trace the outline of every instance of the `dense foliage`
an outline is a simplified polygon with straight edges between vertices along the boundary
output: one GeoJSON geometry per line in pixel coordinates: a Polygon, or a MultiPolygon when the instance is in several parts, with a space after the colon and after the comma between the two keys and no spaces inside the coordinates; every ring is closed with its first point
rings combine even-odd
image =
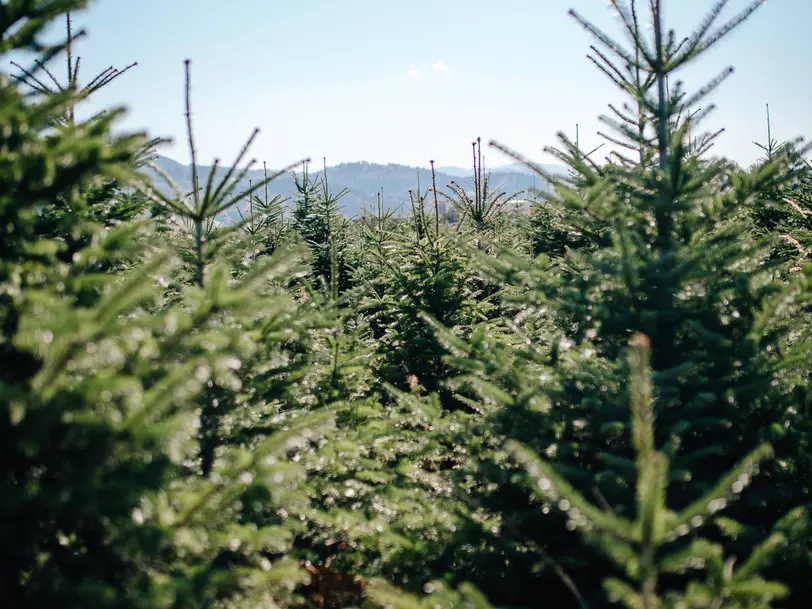
{"type": "Polygon", "coordinates": [[[474,141],[471,183],[415,185],[403,215],[376,208],[346,219],[326,168],[314,173],[305,159],[242,189],[253,133],[231,167],[200,182],[194,138],[189,61],[186,65],[186,112],[194,189],[183,193],[165,173],[153,184],[144,171],[158,141],[116,131],[120,110],[78,121],[76,105],[127,70],[104,72],[84,88],[78,84],[69,13],[86,8],[84,0],[0,0],[0,53],[36,57],[14,77],[0,74],[0,598],[8,608],[135,608],[476,607],[682,609],[803,608],[812,592],[812,441],[812,169],[801,141],[761,144],[765,157],[749,169],[710,155],[715,134],[697,135],[710,107],[704,99],[728,73],[691,95],[670,77],[742,23],[764,2],[756,1],[730,22],[717,26],[722,0],[685,40],[665,29],[659,3],[611,2],[626,36],[626,47],[572,13],[597,38],[591,59],[629,98],[604,121],[616,132],[602,135],[617,149],[601,163],[561,133],[562,147],[548,150],[571,168],[568,176],[553,176],[497,143],[495,147],[536,170],[551,188],[533,195],[531,215],[510,205],[514,194],[495,187],[481,165],[481,141],[474,141]],[[54,90],[43,83],[59,54],[67,54],[69,84],[54,90]],[[292,171],[296,179],[289,199],[268,195],[267,183],[292,171]],[[53,21],[68,20],[66,43],[48,47],[40,38],[53,21]]]}

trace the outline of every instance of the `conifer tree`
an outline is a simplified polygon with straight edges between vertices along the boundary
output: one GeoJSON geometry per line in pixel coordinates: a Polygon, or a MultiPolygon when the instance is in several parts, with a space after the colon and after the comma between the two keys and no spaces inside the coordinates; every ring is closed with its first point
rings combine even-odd
{"type": "MultiPolygon", "coordinates": [[[[281,195],[269,197],[268,188],[268,177],[267,166],[263,162],[263,168],[265,181],[264,188],[264,198],[254,194],[249,195],[245,211],[237,204],[236,208],[240,219],[240,227],[250,238],[250,257],[253,262],[257,257],[276,253],[282,246],[286,236],[287,228],[284,217],[286,203],[288,199],[281,195]]],[[[249,182],[249,189],[253,186],[249,182]]]]}
{"type": "MultiPolygon", "coordinates": [[[[675,509],[683,509],[702,496],[745,455],[746,447],[771,442],[779,458],[770,464],[750,495],[730,513],[744,525],[737,538],[725,542],[734,554],[746,553],[766,538],[773,524],[794,507],[808,501],[806,442],[806,382],[803,361],[810,357],[807,345],[792,339],[790,317],[804,314],[810,280],[800,272],[790,283],[781,282],[767,263],[764,245],[745,236],[752,234],[748,206],[766,188],[776,188],[787,179],[781,158],[751,174],[736,171],[727,161],[707,159],[705,153],[716,134],[697,135],[697,125],[713,108],[695,109],[732,71],[728,70],[693,96],[685,93],[683,83],[667,84],[675,71],[695,60],[751,15],[763,2],[754,2],[726,24],[713,28],[728,2],[716,2],[697,30],[683,41],[665,28],[662,2],[647,5],[649,29],[634,2],[611,1],[631,48],[621,45],[574,12],[573,16],[598,40],[602,68],[632,99],[625,109],[601,119],[615,130],[614,143],[634,152],[597,167],[562,134],[566,159],[578,179],[554,177],[500,145],[496,146],[531,167],[556,186],[549,201],[564,232],[599,236],[588,245],[565,249],[552,259],[543,256],[531,263],[510,252],[496,258],[479,256],[482,265],[495,279],[523,287],[524,294],[509,294],[517,315],[476,333],[466,348],[449,332],[443,340],[457,353],[448,363],[469,372],[461,379],[480,390],[482,409],[493,413],[477,433],[485,437],[498,433],[529,443],[536,452],[548,455],[580,492],[594,496],[625,518],[634,510],[633,460],[629,425],[623,418],[627,384],[618,359],[627,340],[635,331],[651,336],[655,413],[659,421],[656,442],[674,465],[671,476],[675,509]],[[536,395],[551,395],[550,407],[539,404],[536,395]],[[490,328],[504,324],[511,332],[501,336],[490,328]]],[[[552,532],[559,523],[532,510],[532,502],[511,480],[510,470],[493,446],[480,471],[486,475],[479,490],[493,510],[519,524],[517,539],[499,541],[514,562],[532,539],[543,564],[559,564],[542,583],[580,579],[591,593],[607,564],[591,550],[552,532]]],[[[793,591],[807,583],[790,574],[793,591]]],[[[573,601],[573,595],[562,586],[561,594],[573,601]]]]}
{"type": "Polygon", "coordinates": [[[773,258],[783,263],[785,272],[792,273],[800,271],[804,262],[808,262],[812,249],[812,166],[804,157],[796,142],[790,141],[782,143],[773,138],[769,104],[767,110],[767,142],[755,144],[764,151],[764,158],[759,161],[751,171],[757,171],[765,164],[774,162],[776,158],[783,157],[787,159],[784,168],[785,178],[778,187],[761,193],[752,207],[757,235],[773,240],[773,258]]]}
{"type": "Polygon", "coordinates": [[[293,213],[293,226],[310,249],[312,254],[311,264],[313,277],[317,285],[321,283],[325,290],[329,292],[334,281],[338,281],[338,288],[340,292],[350,287],[349,280],[347,253],[348,223],[341,213],[340,200],[349,192],[346,188],[336,193],[330,190],[325,159],[322,175],[313,181],[308,170],[307,163],[303,164],[302,177],[294,176],[298,195],[293,213]],[[337,262],[337,276],[332,273],[334,256],[337,262]]]}
{"type": "MultiPolygon", "coordinates": [[[[119,179],[109,177],[105,179],[98,178],[86,191],[87,205],[78,210],[67,201],[43,210],[39,216],[40,226],[37,230],[42,234],[49,233],[67,244],[61,255],[63,259],[69,261],[76,251],[88,245],[94,238],[100,227],[109,226],[141,216],[149,206],[149,199],[138,190],[128,186],[119,179]]],[[[122,69],[110,67],[100,72],[85,85],[79,85],[81,57],[75,55],[74,43],[84,35],[84,30],[74,35],[71,12],[65,12],[64,16],[66,24],[66,41],[58,52],[64,52],[68,78],[61,83],[49,66],[50,52],[41,58],[34,58],[34,65],[28,68],[15,61],[10,62],[19,72],[12,77],[19,83],[23,84],[36,95],[54,96],[60,94],[68,96],[69,101],[63,114],[51,118],[55,127],[64,130],[77,126],[76,107],[138,64],[134,62],[122,69]]],[[[141,168],[157,144],[163,142],[159,137],[144,143],[139,153],[132,158],[131,169],[141,168]]],[[[92,122],[104,116],[105,111],[101,111],[84,122],[92,122]]]]}
{"type": "MultiPolygon", "coordinates": [[[[232,248],[239,229],[248,225],[252,230],[247,234],[252,254],[252,265],[240,282],[248,286],[259,279],[268,280],[276,274],[288,275],[297,273],[295,262],[297,251],[281,252],[271,258],[258,262],[254,254],[253,213],[234,226],[218,227],[218,216],[274,179],[291,170],[297,163],[272,174],[246,191],[239,191],[239,184],[255,162],[251,160],[244,169],[237,169],[259,131],[255,130],[239,154],[234,164],[216,185],[214,181],[220,159],[216,159],[204,189],[195,188],[189,198],[185,197],[168,175],[153,164],[154,169],[175,187],[176,194],[174,198],[155,190],[149,191],[156,201],[166,206],[184,224],[191,246],[181,250],[192,266],[193,284],[201,293],[197,304],[200,311],[218,312],[225,302],[238,303],[231,297],[226,296],[227,291],[235,290],[235,286],[226,286],[230,274],[226,261],[220,259],[227,248],[232,248]]],[[[205,478],[211,474],[218,448],[224,443],[223,423],[237,406],[235,392],[228,387],[241,388],[242,381],[235,377],[223,387],[213,387],[202,409],[200,437],[201,471],[205,478]]],[[[256,301],[252,298],[240,305],[249,318],[223,318],[220,326],[221,340],[230,334],[230,341],[244,357],[256,356],[252,343],[247,344],[241,335],[257,323],[256,301]]],[[[276,314],[253,329],[261,334],[259,342],[264,348],[274,341],[272,337],[286,325],[294,323],[290,316],[293,304],[288,296],[278,294],[265,302],[276,314]]],[[[190,93],[190,61],[186,60],[186,113],[188,138],[192,162],[192,183],[198,184],[197,154],[193,135],[190,93]]],[[[267,385],[264,398],[270,398],[267,385]]]]}
{"type": "Polygon", "coordinates": [[[493,234],[497,219],[516,194],[510,196],[499,188],[494,189],[491,183],[490,173],[485,174],[481,145],[481,137],[472,143],[473,155],[473,193],[469,194],[466,190],[465,186],[452,181],[449,185],[450,195],[442,191],[438,192],[434,183],[434,193],[443,196],[457,211],[459,226],[464,226],[470,230],[473,236],[473,243],[478,248],[483,250],[486,246],[486,241],[493,241],[493,234]]]}
{"type": "MultiPolygon", "coordinates": [[[[138,64],[135,62],[121,69],[111,66],[100,72],[85,85],[79,85],[79,75],[81,63],[81,56],[74,57],[74,41],[84,35],[84,30],[74,36],[71,12],[67,10],[64,14],[66,25],[66,37],[64,48],[66,55],[67,78],[64,83],[60,83],[47,64],[49,57],[35,58],[33,68],[26,68],[15,62],[11,62],[20,72],[14,79],[25,84],[39,94],[52,95],[57,93],[74,92],[68,105],[66,111],[55,119],[55,124],[71,126],[76,123],[76,105],[110,84],[138,64]]],[[[90,119],[102,116],[104,110],[90,119]]]]}
{"type": "Polygon", "coordinates": [[[464,250],[456,236],[440,224],[438,213],[433,219],[426,211],[426,196],[420,192],[419,183],[416,191],[410,191],[412,212],[405,222],[392,223],[389,230],[381,224],[364,227],[367,240],[373,245],[365,250],[365,297],[359,309],[368,316],[381,355],[386,355],[379,373],[382,379],[405,391],[411,383],[416,383],[429,392],[440,390],[439,381],[450,375],[441,360],[446,350],[435,338],[432,330],[420,316],[426,312],[463,335],[474,324],[485,319],[493,307],[481,292],[475,280],[475,272],[467,264],[464,250]]]}
{"type": "MultiPolygon", "coordinates": [[[[227,341],[220,340],[216,318],[261,313],[250,299],[269,278],[271,268],[258,267],[228,292],[216,277],[207,283],[210,298],[201,307],[196,285],[183,290],[177,305],[161,302],[160,278],[176,273],[170,251],[153,247],[136,258],[137,264],[120,274],[104,272],[110,263],[148,241],[149,224],[135,221],[99,231],[91,243],[78,249],[68,261],[59,258],[65,242],[42,229],[38,216],[67,201],[78,213],[88,208],[88,194],[98,182],[113,178],[135,185],[142,180],[133,169],[146,141],[142,135],[113,136],[110,128],[120,112],[109,111],[94,121],[55,131],[52,126],[78,99],[72,91],[27,97],[4,75],[0,81],[0,118],[3,138],[0,213],[4,234],[0,248],[0,450],[0,511],[3,570],[0,591],[10,607],[213,607],[217,606],[254,607],[283,599],[307,575],[294,564],[280,562],[272,569],[270,560],[291,542],[291,525],[258,525],[250,519],[252,505],[238,501],[250,487],[272,493],[263,505],[268,511],[307,502],[297,489],[302,472],[285,458],[290,452],[307,451],[319,428],[327,425],[333,413],[326,410],[308,417],[286,417],[245,447],[229,445],[220,454],[208,481],[190,471],[196,452],[196,401],[211,379],[233,378],[235,357],[227,341]]],[[[44,52],[43,65],[56,49],[38,43],[50,20],[82,7],[82,2],[3,2],[2,51],[26,49],[44,52]]],[[[71,216],[81,226],[81,212],[71,216]]]]}

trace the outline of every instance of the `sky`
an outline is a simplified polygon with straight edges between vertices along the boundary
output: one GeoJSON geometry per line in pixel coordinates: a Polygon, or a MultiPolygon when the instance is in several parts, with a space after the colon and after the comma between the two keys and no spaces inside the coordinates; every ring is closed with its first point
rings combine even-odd
{"type": "MultiPolygon", "coordinates": [[[[439,165],[468,166],[473,139],[496,140],[540,162],[551,162],[543,147],[557,144],[557,131],[573,137],[578,123],[584,147],[600,144],[598,116],[606,112],[608,103],[623,103],[625,96],[590,64],[586,56],[593,39],[567,12],[571,7],[620,40],[622,30],[604,0],[315,0],[304,2],[290,0],[97,0],[73,20],[88,33],[76,46],[85,80],[110,65],[123,67],[137,60],[138,65],[85,103],[86,115],[103,107],[124,106],[129,110],[119,127],[175,139],[160,152],[184,163],[189,161],[184,112],[184,59],[192,59],[192,109],[199,163],[208,164],[217,156],[228,165],[256,126],[261,131],[249,155],[276,168],[307,157],[333,165],[343,162],[363,161],[426,166],[431,158],[439,165]]],[[[736,31],[680,75],[691,92],[730,64],[736,71],[711,100],[719,107],[705,128],[727,128],[715,151],[746,165],[760,155],[753,141],[766,141],[765,104],[770,103],[774,137],[780,140],[812,135],[812,80],[809,76],[809,59],[812,55],[812,0],[770,0],[736,31]]],[[[711,0],[665,0],[666,24],[687,36],[707,13],[711,0]]],[[[485,148],[486,164],[493,167],[512,161],[493,148],[485,148]]],[[[734,15],[750,0],[731,0],[726,15],[734,15]]]]}

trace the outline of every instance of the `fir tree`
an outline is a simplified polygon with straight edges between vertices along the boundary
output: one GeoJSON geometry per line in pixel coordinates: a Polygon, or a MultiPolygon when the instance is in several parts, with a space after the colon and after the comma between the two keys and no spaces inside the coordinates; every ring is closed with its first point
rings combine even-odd
{"type": "Polygon", "coordinates": [[[340,200],[349,192],[346,188],[336,193],[330,190],[325,159],[323,171],[320,177],[313,181],[308,171],[307,164],[303,164],[302,177],[294,176],[298,195],[293,213],[293,227],[310,249],[312,254],[311,262],[313,278],[317,284],[321,283],[328,292],[336,280],[339,291],[350,288],[349,279],[347,253],[348,223],[341,213],[340,200]],[[337,260],[337,275],[333,273],[333,257],[337,260]]]}
{"type": "MultiPolygon", "coordinates": [[[[26,68],[15,62],[10,62],[21,72],[14,78],[29,87],[38,94],[50,95],[72,91],[71,99],[64,113],[54,119],[55,124],[71,126],[76,123],[76,105],[110,84],[138,64],[135,62],[121,69],[111,66],[97,74],[85,85],[79,85],[79,75],[82,57],[74,56],[74,41],[84,35],[84,30],[74,36],[71,12],[67,10],[64,14],[66,25],[66,38],[63,50],[66,54],[67,80],[61,84],[47,64],[51,57],[35,58],[33,68],[26,68]]],[[[89,120],[92,120],[104,114],[103,110],[89,120]]],[[[48,7],[49,11],[60,6],[55,3],[54,7],[48,7]]]]}
{"type": "MultiPolygon", "coordinates": [[[[135,184],[141,180],[132,169],[146,140],[141,136],[113,136],[109,131],[119,112],[108,112],[93,122],[54,132],[52,124],[78,100],[69,93],[45,94],[32,100],[3,76],[0,91],[4,144],[2,148],[3,188],[0,211],[6,236],[0,247],[2,362],[0,401],[2,558],[4,566],[0,589],[10,607],[175,607],[252,606],[282,599],[307,573],[282,561],[270,572],[269,550],[288,546],[292,533],[290,525],[259,527],[248,518],[251,505],[238,502],[250,486],[274,491],[265,504],[270,510],[307,501],[296,489],[302,473],[285,458],[291,452],[306,450],[317,431],[331,420],[330,410],[307,417],[287,417],[247,447],[230,446],[221,452],[208,481],[190,471],[196,451],[196,400],[211,379],[233,378],[235,357],[227,342],[218,339],[216,314],[235,316],[258,303],[246,297],[269,279],[269,268],[258,268],[229,293],[215,275],[208,283],[210,299],[201,307],[195,285],[183,290],[178,306],[161,302],[160,277],[177,272],[170,252],[156,248],[140,255],[136,266],[119,275],[98,270],[146,241],[147,224],[140,222],[103,230],[65,262],[58,256],[65,242],[40,232],[39,215],[66,201],[77,211],[86,210],[89,189],[109,177],[135,184]]],[[[81,2],[2,4],[14,33],[3,29],[4,51],[25,48],[48,51],[37,39],[50,20],[81,6],[81,2]]]]}
{"type": "MultiPolygon", "coordinates": [[[[240,218],[240,227],[250,238],[250,257],[253,262],[260,256],[271,255],[277,252],[283,246],[288,228],[284,220],[285,204],[288,199],[279,194],[269,198],[268,189],[269,178],[266,166],[263,162],[263,168],[265,180],[264,187],[264,198],[252,193],[248,198],[245,212],[238,204],[236,208],[240,218]]],[[[253,187],[250,183],[249,189],[253,187]]]]}
{"type": "Polygon", "coordinates": [[[473,270],[467,266],[464,250],[455,235],[440,225],[438,215],[432,220],[426,213],[425,196],[420,194],[418,185],[418,194],[411,192],[413,210],[407,221],[392,223],[388,231],[382,224],[365,227],[365,233],[371,246],[366,248],[362,264],[368,269],[364,276],[366,291],[360,310],[368,316],[380,353],[386,355],[379,373],[382,379],[406,391],[410,382],[417,383],[429,392],[437,391],[441,380],[449,375],[442,361],[445,350],[421,316],[423,312],[427,312],[461,334],[465,334],[473,324],[485,319],[493,307],[478,289],[473,270]]]}
{"type": "MultiPolygon", "coordinates": [[[[259,131],[255,130],[239,154],[234,164],[218,184],[213,181],[220,160],[215,161],[204,190],[195,188],[189,198],[184,197],[175,185],[176,197],[169,197],[156,190],[149,191],[156,201],[166,206],[184,225],[191,247],[181,250],[192,267],[193,285],[201,292],[198,306],[201,313],[207,311],[217,314],[227,301],[236,305],[239,301],[225,293],[236,289],[232,286],[226,287],[228,268],[217,262],[237,230],[249,221],[221,229],[217,224],[219,215],[272,180],[289,171],[293,166],[280,170],[244,192],[238,191],[239,183],[255,162],[250,161],[244,169],[237,169],[259,131]],[[211,264],[212,270],[207,278],[207,269],[211,264]]],[[[205,478],[211,474],[218,447],[224,443],[222,427],[223,420],[236,406],[230,398],[234,392],[217,390],[205,401],[201,416],[200,447],[201,471],[205,478]]],[[[268,271],[289,272],[293,265],[290,254],[270,259],[254,265],[242,280],[242,285],[250,285],[260,280],[268,280],[268,271]]],[[[186,111],[188,138],[192,160],[192,183],[198,184],[197,154],[193,136],[190,91],[190,62],[186,60],[186,111]]],[[[223,334],[238,332],[231,340],[236,345],[243,341],[238,335],[248,329],[236,319],[224,319],[220,329],[223,334]]],[[[286,316],[278,315],[271,321],[266,321],[260,331],[265,339],[278,329],[277,324],[286,316]]],[[[282,303],[278,296],[273,302],[280,313],[291,308],[282,303]]],[[[253,298],[241,305],[253,317],[259,312],[251,309],[253,298]]],[[[155,165],[152,166],[173,186],[172,180],[155,165]]],[[[242,383],[235,378],[236,387],[242,383]]]]}
{"type": "Polygon", "coordinates": [[[755,143],[766,155],[751,170],[757,173],[765,164],[774,163],[776,159],[782,157],[786,159],[783,169],[785,179],[775,188],[768,189],[759,196],[752,207],[757,235],[771,239],[773,248],[773,257],[784,263],[785,272],[792,273],[800,271],[803,264],[812,253],[812,193],[812,166],[804,157],[796,142],[790,141],[781,143],[772,137],[772,125],[769,107],[767,105],[767,140],[765,144],[755,143]]]}
{"type": "MultiPolygon", "coordinates": [[[[510,196],[499,188],[494,189],[491,183],[490,173],[485,174],[481,145],[481,137],[472,143],[473,155],[473,193],[469,194],[463,185],[453,182],[449,186],[452,194],[440,193],[456,210],[458,218],[458,226],[464,226],[472,232],[474,245],[480,249],[484,249],[486,245],[486,240],[493,240],[493,233],[498,216],[516,195],[510,196]]],[[[438,194],[435,183],[433,187],[434,193],[438,194]]],[[[435,199],[435,210],[438,203],[435,199]]]]}
{"type": "MultiPolygon", "coordinates": [[[[597,37],[602,68],[633,100],[621,117],[602,119],[616,130],[615,142],[637,153],[634,159],[621,153],[612,162],[597,167],[562,134],[567,160],[579,179],[553,177],[511,152],[557,186],[550,200],[563,231],[599,235],[589,246],[567,249],[556,259],[541,257],[532,263],[509,253],[498,258],[478,257],[495,279],[524,287],[525,293],[510,295],[517,317],[502,322],[511,332],[501,337],[490,329],[473,333],[474,342],[465,348],[450,332],[444,339],[458,354],[449,363],[470,372],[461,380],[481,389],[484,412],[494,411],[477,435],[503,434],[529,443],[536,452],[547,454],[582,493],[589,493],[610,505],[619,516],[629,517],[634,508],[630,430],[623,418],[626,384],[617,360],[628,337],[636,331],[651,336],[655,410],[658,420],[657,443],[671,460],[675,507],[681,510],[712,489],[714,483],[743,458],[745,447],[771,441],[778,455],[748,498],[732,512],[749,533],[727,542],[737,555],[765,539],[773,523],[794,507],[807,502],[805,440],[808,427],[795,413],[807,411],[803,362],[809,348],[791,338],[790,316],[801,314],[809,297],[807,277],[781,284],[769,264],[762,244],[752,240],[747,207],[765,187],[776,187],[786,180],[780,159],[751,175],[738,172],[723,160],[707,160],[704,155],[716,134],[696,137],[697,125],[713,108],[694,109],[730,73],[730,69],[695,95],[686,95],[680,82],[671,88],[665,83],[674,71],[696,59],[759,8],[759,1],[717,29],[713,27],[727,2],[716,3],[697,31],[683,42],[664,26],[661,3],[650,4],[651,34],[646,37],[636,3],[611,2],[631,43],[630,51],[575,13],[575,18],[597,37]],[[549,409],[537,403],[536,395],[552,395],[549,409]],[[487,406],[508,402],[509,409],[487,406]]],[[[532,501],[513,483],[496,447],[487,449],[480,490],[490,508],[519,523],[520,538],[500,542],[515,562],[530,539],[539,546],[540,563],[557,564],[569,579],[594,578],[606,567],[601,557],[549,531],[556,519],[532,513],[532,501]]],[[[554,568],[549,577],[566,582],[554,568]]],[[[793,589],[804,582],[792,579],[793,589]]]]}

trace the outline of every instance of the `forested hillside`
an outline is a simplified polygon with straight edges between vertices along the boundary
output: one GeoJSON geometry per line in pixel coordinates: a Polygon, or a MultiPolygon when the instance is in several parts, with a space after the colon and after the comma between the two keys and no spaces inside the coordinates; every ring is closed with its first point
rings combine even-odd
{"type": "Polygon", "coordinates": [[[719,40],[758,23],[758,0],[728,22],[719,17],[728,2],[715,2],[693,32],[671,32],[660,3],[612,0],[622,43],[573,11],[573,28],[584,27],[594,37],[590,57],[626,99],[606,112],[606,150],[585,150],[565,135],[548,151],[565,170],[534,164],[501,142],[460,142],[473,163],[466,177],[393,165],[349,164],[327,167],[320,158],[272,168],[249,162],[253,137],[216,172],[197,152],[191,61],[176,96],[187,118],[190,167],[168,161],[150,135],[122,133],[118,108],[80,121],[74,109],[128,70],[112,68],[95,77],[80,71],[70,14],[86,9],[85,0],[0,0],[0,41],[10,72],[0,75],[0,605],[10,609],[384,609],[607,609],[806,609],[812,597],[812,168],[804,141],[761,141],[761,160],[747,168],[714,154],[715,132],[703,134],[709,95],[730,72],[707,84],[678,85],[676,71],[724,57],[707,53],[719,40]],[[524,167],[490,175],[481,156],[524,167]],[[512,196],[535,185],[539,190],[521,195],[533,211],[514,209],[512,196]],[[47,43],[67,23],[61,43],[47,43]]]}
{"type": "MultiPolygon", "coordinates": [[[[400,217],[409,213],[408,194],[410,190],[417,191],[418,183],[424,187],[432,184],[432,174],[430,169],[391,164],[387,165],[364,162],[328,166],[330,181],[336,192],[346,191],[341,200],[341,212],[350,218],[377,207],[378,195],[382,195],[383,209],[396,212],[400,217]]],[[[539,192],[550,192],[550,183],[545,179],[527,170],[521,171],[515,166],[484,171],[494,186],[516,200],[525,200],[537,198],[539,192]]],[[[166,174],[185,192],[192,192],[191,168],[159,155],[154,161],[156,166],[166,174]]],[[[294,174],[302,171],[303,167],[297,167],[268,183],[269,194],[283,197],[286,208],[292,209],[295,203],[293,195],[296,191],[294,174]]],[[[468,193],[473,191],[473,183],[471,177],[473,169],[451,168],[436,169],[434,177],[438,187],[448,188],[453,182],[461,185],[468,193]]],[[[239,183],[239,189],[249,189],[252,183],[262,182],[266,177],[267,172],[275,173],[275,168],[249,170],[239,183]]],[[[168,184],[157,171],[145,166],[143,171],[153,179],[156,188],[169,192],[168,184]]],[[[567,166],[549,165],[544,168],[554,175],[567,174],[567,166]]],[[[211,167],[200,165],[198,169],[201,181],[207,180],[211,167]]],[[[231,168],[217,167],[216,177],[221,180],[231,168]]],[[[322,162],[316,165],[316,170],[324,166],[322,162]]]]}

